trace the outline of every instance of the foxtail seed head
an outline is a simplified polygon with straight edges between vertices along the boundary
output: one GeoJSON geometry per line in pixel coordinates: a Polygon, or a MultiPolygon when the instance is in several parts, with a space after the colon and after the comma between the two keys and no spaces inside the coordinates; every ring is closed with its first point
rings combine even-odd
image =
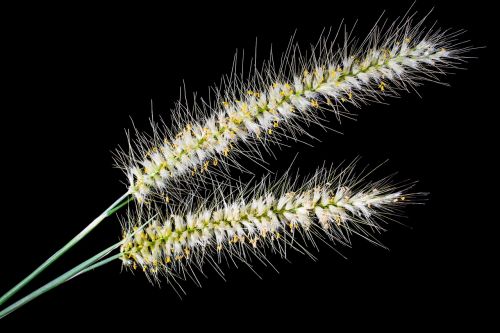
{"type": "Polygon", "coordinates": [[[459,33],[426,30],[422,27],[423,20],[413,25],[411,17],[406,17],[387,28],[375,26],[365,40],[359,45],[346,39],[343,48],[335,50],[335,43],[325,38],[320,41],[309,57],[302,56],[297,45],[291,45],[284,56],[278,71],[270,63],[266,63],[261,71],[255,71],[245,84],[235,73],[224,79],[221,87],[213,89],[215,96],[213,103],[197,102],[189,106],[179,103],[173,117],[179,128],[172,132],[167,129],[159,131],[157,126],[152,136],[143,136],[133,143],[129,152],[118,154],[118,163],[126,171],[130,185],[130,190],[140,202],[154,192],[160,192],[172,182],[197,175],[203,175],[229,161],[237,163],[230,155],[236,150],[250,156],[253,160],[262,158],[257,147],[272,142],[279,144],[283,138],[296,138],[298,134],[307,134],[305,123],[313,123],[326,126],[322,114],[323,110],[334,111],[339,116],[348,105],[358,106],[371,101],[377,101],[387,95],[396,95],[399,90],[406,90],[424,80],[435,80],[436,74],[446,72],[447,68],[455,67],[464,59],[463,54],[470,49],[455,41],[459,33]]]}
{"type": "Polygon", "coordinates": [[[364,177],[355,177],[349,167],[341,172],[330,170],[320,170],[300,187],[285,178],[277,182],[265,181],[247,193],[240,191],[231,195],[231,200],[221,198],[209,206],[201,205],[194,209],[187,209],[182,213],[172,213],[156,219],[150,225],[139,231],[134,226],[139,225],[144,217],[131,221],[126,229],[121,250],[123,263],[126,267],[144,270],[150,278],[157,279],[160,274],[166,276],[169,283],[188,277],[199,283],[194,270],[202,271],[206,263],[222,274],[219,266],[222,261],[232,262],[241,261],[250,266],[253,258],[261,262],[269,262],[267,251],[276,252],[284,258],[288,247],[312,256],[306,246],[319,239],[342,244],[350,244],[352,235],[357,234],[374,242],[373,233],[380,231],[379,221],[390,218],[402,205],[412,201],[416,194],[407,194],[408,187],[392,186],[387,179],[365,185],[359,183],[364,177]]]}

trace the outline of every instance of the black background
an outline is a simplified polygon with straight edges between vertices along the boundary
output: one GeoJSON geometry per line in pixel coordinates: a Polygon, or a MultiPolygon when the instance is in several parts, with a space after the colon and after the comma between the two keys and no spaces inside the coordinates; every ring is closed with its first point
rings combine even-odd
{"type": "MultiPolygon", "coordinates": [[[[404,226],[393,224],[380,240],[391,250],[381,249],[356,238],[352,248],[340,248],[347,260],[323,246],[316,262],[299,255],[291,255],[292,265],[274,257],[279,274],[260,266],[261,281],[247,269],[226,268],[227,283],[212,272],[201,289],[190,283],[183,284],[188,294],[181,301],[166,283],[160,288],[150,285],[142,274],[121,273],[118,261],[59,287],[1,321],[0,326],[15,324],[16,330],[33,323],[42,328],[109,326],[123,329],[137,325],[143,329],[194,330],[286,329],[301,325],[333,331],[341,326],[355,327],[365,323],[372,327],[429,328],[471,324],[478,329],[491,316],[484,304],[495,295],[489,283],[495,261],[483,262],[489,251],[475,242],[489,232],[493,219],[480,219],[479,211],[486,209],[479,177],[488,175],[488,156],[494,155],[493,134],[486,129],[495,107],[489,105],[496,96],[488,88],[489,71],[496,70],[491,58],[493,40],[486,34],[497,23],[489,19],[486,5],[476,1],[469,5],[418,2],[415,7],[422,15],[435,5],[430,21],[437,19],[441,27],[468,29],[464,38],[487,48],[474,51],[466,69],[441,78],[452,87],[429,83],[418,90],[421,95],[403,94],[402,98],[389,100],[390,105],[372,105],[362,109],[357,121],[344,121],[341,135],[312,129],[322,139],[311,148],[301,143],[277,153],[277,160],[270,160],[273,171],[286,169],[296,152],[300,153],[295,166],[308,173],[323,162],[336,163],[362,155],[362,164],[375,165],[389,158],[382,173],[399,172],[398,179],[419,179],[418,190],[431,193],[425,206],[410,207],[404,226]]],[[[188,2],[186,6],[142,9],[133,7],[97,8],[25,8],[5,10],[2,52],[3,91],[1,120],[3,184],[2,255],[0,270],[0,293],[18,281],[72,237],[126,189],[124,176],[112,166],[111,151],[125,142],[124,128],[131,128],[130,116],[138,127],[147,131],[151,100],[156,114],[167,120],[183,79],[188,89],[206,96],[208,86],[217,82],[221,75],[230,71],[235,48],[252,54],[257,36],[261,59],[267,55],[271,42],[276,55],[285,48],[292,33],[298,28],[297,39],[305,45],[316,40],[323,27],[336,26],[343,17],[350,28],[358,18],[357,36],[366,33],[384,8],[391,19],[404,13],[411,2],[362,4],[354,2],[254,4],[244,3],[201,7],[188,2]]],[[[114,217],[105,222],[66,256],[32,284],[34,288],[120,238],[120,227],[114,217]]],[[[258,176],[265,170],[254,168],[258,176]]]]}

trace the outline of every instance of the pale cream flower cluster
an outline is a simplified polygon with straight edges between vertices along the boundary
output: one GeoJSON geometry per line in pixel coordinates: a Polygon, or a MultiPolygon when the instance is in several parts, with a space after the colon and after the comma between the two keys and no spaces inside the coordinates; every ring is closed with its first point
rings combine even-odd
{"type": "Polygon", "coordinates": [[[354,177],[351,165],[340,172],[321,169],[302,186],[294,186],[286,183],[282,186],[270,186],[276,182],[264,183],[254,188],[255,194],[242,191],[232,194],[231,200],[213,199],[210,206],[203,205],[193,208],[185,208],[182,214],[169,214],[154,217],[152,222],[143,229],[137,228],[145,221],[152,218],[147,214],[132,222],[124,236],[124,242],[121,248],[123,264],[130,268],[143,270],[155,280],[160,274],[174,280],[184,275],[186,271],[201,270],[204,263],[220,266],[222,256],[227,262],[242,261],[251,266],[252,257],[265,262],[265,248],[270,249],[286,258],[286,248],[296,249],[305,253],[306,244],[318,238],[349,245],[351,234],[359,234],[371,239],[373,230],[379,230],[378,221],[393,214],[403,205],[412,201],[414,194],[407,193],[407,187],[393,187],[387,179],[361,188],[356,184],[360,177],[354,177]]]}
{"type": "Polygon", "coordinates": [[[153,135],[140,135],[130,145],[130,151],[117,153],[117,162],[128,175],[129,191],[141,204],[125,226],[121,252],[124,265],[133,269],[142,268],[153,280],[164,274],[170,282],[190,277],[197,282],[195,271],[202,272],[206,263],[221,275],[221,262],[242,262],[252,268],[252,258],[268,264],[268,250],[286,258],[287,248],[311,255],[306,246],[320,240],[350,245],[352,235],[358,235],[375,242],[373,234],[380,230],[379,222],[393,219],[401,206],[417,196],[407,192],[408,188],[393,186],[385,181],[367,184],[365,177],[355,177],[351,165],[339,173],[322,169],[302,186],[297,187],[285,177],[279,180],[272,186],[253,186],[224,198],[205,198],[196,205],[190,205],[182,195],[186,193],[192,194],[189,187],[207,179],[213,182],[212,173],[215,169],[226,172],[229,165],[241,166],[232,155],[239,153],[249,160],[265,159],[258,149],[270,150],[269,143],[281,144],[289,139],[297,140],[299,133],[311,136],[309,124],[325,127],[325,112],[332,111],[337,117],[349,115],[348,106],[358,107],[414,88],[424,81],[437,81],[437,76],[459,66],[471,48],[461,43],[456,32],[423,29],[423,21],[412,24],[412,17],[406,17],[388,27],[375,27],[359,45],[346,38],[340,50],[327,38],[321,39],[307,57],[292,43],[276,68],[270,60],[259,71],[255,67],[246,83],[236,72],[224,78],[221,86],[212,90],[214,94],[209,102],[179,103],[172,118],[176,129],[154,127],[153,135]],[[179,199],[173,207],[158,207],[158,197],[168,201],[169,195],[176,195],[179,199]],[[143,228],[144,221],[154,220],[143,228]],[[185,191],[177,196],[177,188],[185,191]]]}
{"type": "Polygon", "coordinates": [[[457,50],[444,48],[448,41],[435,35],[420,37],[413,32],[407,32],[382,41],[360,54],[344,57],[340,60],[329,61],[333,56],[324,55],[323,61],[310,62],[288,78],[277,76],[273,83],[270,78],[257,85],[256,89],[243,92],[236,89],[232,100],[226,101],[219,97],[220,104],[213,107],[214,112],[197,121],[186,123],[178,133],[164,138],[162,143],[148,148],[143,159],[128,159],[126,168],[130,184],[130,191],[141,201],[154,190],[164,190],[170,181],[185,176],[208,172],[210,168],[216,167],[233,150],[238,150],[239,143],[251,141],[253,145],[265,144],[264,136],[294,136],[294,131],[300,126],[300,122],[319,122],[322,115],[321,110],[332,110],[338,112],[349,104],[357,105],[379,99],[382,95],[393,94],[400,89],[406,89],[415,82],[421,79],[426,79],[436,71],[443,70],[457,55],[457,50]]]}

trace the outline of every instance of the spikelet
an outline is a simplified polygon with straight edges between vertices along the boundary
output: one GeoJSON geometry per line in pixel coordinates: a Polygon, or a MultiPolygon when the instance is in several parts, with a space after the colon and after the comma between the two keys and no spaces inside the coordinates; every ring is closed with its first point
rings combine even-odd
{"type": "MultiPolygon", "coordinates": [[[[418,194],[408,193],[410,185],[393,185],[388,177],[373,183],[366,183],[367,173],[355,174],[353,163],[342,169],[320,169],[301,185],[291,179],[298,178],[285,176],[281,179],[266,178],[258,186],[245,188],[242,184],[238,190],[220,194],[199,204],[187,202],[182,211],[170,212],[163,214],[142,230],[137,231],[137,226],[150,217],[152,213],[132,217],[124,227],[124,242],[121,248],[122,260],[125,267],[144,270],[151,280],[158,280],[160,275],[166,276],[169,283],[178,287],[178,280],[192,279],[199,284],[195,271],[204,274],[204,266],[210,266],[222,276],[221,264],[242,262],[252,268],[252,262],[269,263],[269,252],[285,257],[289,248],[311,256],[310,247],[320,240],[332,245],[339,244],[350,245],[352,235],[358,235],[376,243],[375,234],[382,230],[378,222],[388,222],[404,204],[414,201],[418,194]]],[[[158,215],[158,208],[151,210],[158,215]]]]}
{"type": "Polygon", "coordinates": [[[196,101],[190,105],[179,102],[172,117],[177,126],[172,130],[153,124],[153,135],[140,135],[130,146],[129,151],[122,151],[117,154],[117,163],[127,175],[131,191],[140,202],[152,194],[161,193],[166,188],[176,187],[172,182],[198,175],[204,176],[211,170],[238,164],[232,153],[239,152],[254,161],[263,159],[260,149],[271,143],[281,144],[286,137],[296,139],[301,134],[307,134],[305,124],[313,123],[325,127],[324,111],[333,111],[337,116],[346,115],[348,105],[357,107],[366,103],[380,101],[382,97],[397,95],[400,90],[409,90],[425,80],[435,81],[437,74],[446,72],[450,68],[456,68],[464,59],[464,53],[471,49],[456,41],[460,32],[424,29],[422,20],[414,24],[411,17],[406,16],[389,26],[376,25],[362,43],[356,43],[345,37],[342,48],[336,49],[336,43],[327,36],[320,40],[309,56],[303,56],[297,45],[291,44],[286,52],[278,69],[274,67],[272,61],[265,63],[260,71],[254,70],[245,82],[235,73],[223,79],[221,87],[211,89],[215,95],[214,102],[196,101]]]}

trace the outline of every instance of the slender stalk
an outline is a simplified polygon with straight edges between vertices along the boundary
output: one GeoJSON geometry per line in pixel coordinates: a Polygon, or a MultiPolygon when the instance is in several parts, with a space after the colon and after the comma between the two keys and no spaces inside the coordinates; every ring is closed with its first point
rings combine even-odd
{"type": "Polygon", "coordinates": [[[113,245],[102,251],[70,270],[21,299],[11,305],[0,312],[0,319],[1,319],[16,310],[34,299],[67,281],[78,274],[84,271],[88,271],[86,269],[90,267],[96,268],[110,261],[109,258],[93,266],[92,265],[102,258],[108,254],[114,249],[121,245],[122,242],[117,242],[119,243],[113,245]]]}
{"type": "Polygon", "coordinates": [[[117,254],[102,260],[88,267],[77,273],[73,276],[68,279],[67,281],[68,281],[80,275],[95,269],[108,263],[120,258],[123,254],[121,253],[117,253],[117,254]]]}
{"type": "MultiPolygon", "coordinates": [[[[43,286],[34,291],[18,301],[14,303],[0,312],[0,319],[1,319],[14,311],[48,291],[64,283],[79,275],[95,269],[119,258],[122,254],[121,252],[102,260],[102,258],[106,257],[109,253],[123,244],[123,240],[100,252],[89,259],[85,261],[43,286]]],[[[132,235],[140,231],[158,216],[155,214],[141,225],[132,235]]]]}
{"type": "Polygon", "coordinates": [[[27,284],[59,258],[81,240],[107,217],[108,217],[121,208],[133,199],[129,192],[127,192],[114,202],[76,236],[43,263],[29,275],[11,289],[0,298],[0,306],[4,303],[20,290],[27,284]]]}

